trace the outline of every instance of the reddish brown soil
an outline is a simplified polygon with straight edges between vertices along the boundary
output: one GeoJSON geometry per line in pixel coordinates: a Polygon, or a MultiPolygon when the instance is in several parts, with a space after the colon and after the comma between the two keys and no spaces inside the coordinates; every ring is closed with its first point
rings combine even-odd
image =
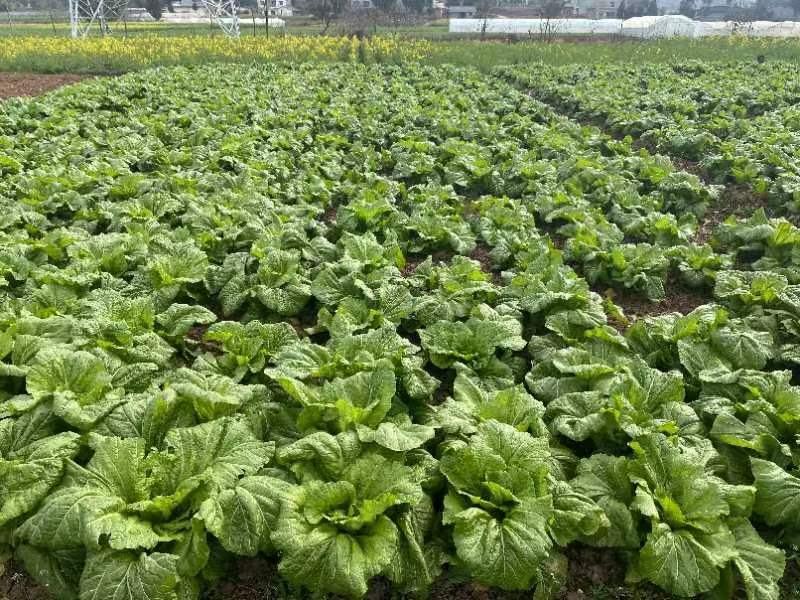
{"type": "Polygon", "coordinates": [[[214,341],[207,341],[203,339],[205,334],[209,327],[209,325],[197,325],[190,328],[186,335],[186,339],[191,347],[195,347],[201,350],[217,354],[221,354],[221,348],[218,342],[214,341]]]}
{"type": "Polygon", "coordinates": [[[767,208],[767,198],[765,194],[758,194],[745,184],[733,184],[726,187],[716,203],[711,206],[700,223],[694,241],[699,244],[707,243],[712,236],[716,227],[731,215],[743,218],[750,217],[758,208],[767,208]]]}
{"type": "Polygon", "coordinates": [[[469,258],[480,263],[482,270],[487,273],[491,273],[493,270],[493,264],[490,255],[490,249],[487,245],[479,244],[469,253],[469,258]]]}
{"type": "Polygon", "coordinates": [[[780,598],[783,600],[800,600],[800,562],[796,558],[787,561],[787,567],[783,578],[780,583],[780,598]]]}
{"type": "Polygon", "coordinates": [[[338,208],[332,205],[326,208],[321,217],[321,220],[325,223],[329,225],[333,225],[336,221],[338,208]]]}
{"type": "MultiPolygon", "coordinates": [[[[666,299],[656,302],[651,301],[642,295],[628,290],[610,289],[595,289],[600,295],[610,299],[622,309],[628,320],[632,322],[639,318],[677,312],[687,314],[699,306],[706,304],[712,301],[710,294],[702,291],[689,288],[679,282],[668,279],[665,285],[666,299]]],[[[625,323],[610,323],[620,329],[625,329],[625,323]]]]}
{"type": "Polygon", "coordinates": [[[404,267],[401,272],[402,277],[409,277],[413,275],[417,267],[422,261],[421,259],[413,258],[410,256],[405,256],[406,262],[404,267]]]}
{"type": "MultiPolygon", "coordinates": [[[[629,586],[625,584],[625,561],[616,550],[572,546],[565,551],[568,561],[567,584],[555,598],[559,600],[673,600],[672,596],[650,585],[629,586]]],[[[264,558],[242,558],[230,564],[230,577],[205,590],[202,600],[285,600],[304,598],[304,595],[292,594],[278,576],[275,562],[264,558]]],[[[509,592],[485,587],[479,584],[460,582],[445,574],[431,588],[429,600],[528,600],[532,592],[509,592]]],[[[52,600],[48,592],[23,573],[12,560],[6,567],[6,572],[0,576],[0,597],[4,600],[52,600]]],[[[787,565],[786,574],[781,584],[781,598],[787,600],[800,600],[800,567],[793,559],[787,565]]],[[[382,578],[376,578],[371,584],[366,600],[411,600],[412,596],[393,593],[389,582],[382,578]]],[[[738,589],[734,599],[741,600],[744,596],[738,589]]]]}
{"type": "Polygon", "coordinates": [[[50,595],[45,588],[39,585],[23,571],[21,566],[13,561],[9,561],[5,566],[5,570],[0,576],[0,599],[5,600],[50,600],[50,595]]]}
{"type": "MultiPolygon", "coordinates": [[[[635,151],[643,148],[647,150],[650,154],[654,154],[659,153],[655,145],[652,141],[647,139],[637,138],[632,143],[632,147],[635,151]]],[[[674,165],[678,166],[676,159],[672,159],[674,165]]]]}
{"type": "Polygon", "coordinates": [[[231,577],[220,582],[208,590],[203,596],[204,600],[271,600],[284,597],[281,593],[282,586],[279,579],[275,562],[262,558],[242,558],[231,564],[231,577]]]}
{"type": "MultiPolygon", "coordinates": [[[[432,600],[528,600],[531,596],[531,591],[521,592],[510,592],[486,587],[476,583],[457,583],[444,578],[434,584],[433,588],[429,597],[432,600]]],[[[379,600],[389,600],[390,596],[384,596],[379,600]]]]}
{"type": "Polygon", "coordinates": [[[566,551],[568,566],[567,584],[558,596],[559,600],[672,600],[674,597],[651,585],[641,585],[633,586],[625,584],[626,563],[620,553],[612,549],[594,548],[572,545],[566,551]]]}
{"type": "Polygon", "coordinates": [[[678,170],[684,171],[693,174],[697,176],[706,183],[711,182],[708,173],[697,162],[677,157],[671,157],[672,162],[678,170]]]}
{"type": "Polygon", "coordinates": [[[187,333],[187,338],[194,341],[199,342],[202,340],[205,334],[209,327],[208,325],[196,325],[191,327],[187,333]]]}
{"type": "Polygon", "coordinates": [[[85,76],[70,74],[45,74],[0,72],[0,99],[4,98],[39,95],[65,85],[75,83],[85,78],[85,76]]]}
{"type": "Polygon", "coordinates": [[[411,276],[419,264],[423,263],[426,259],[430,256],[434,265],[449,264],[456,253],[450,250],[440,250],[430,254],[414,253],[407,254],[405,257],[406,263],[401,273],[405,277],[411,276]]]}
{"type": "Polygon", "coordinates": [[[491,249],[490,247],[479,242],[478,245],[473,249],[469,255],[469,258],[476,261],[480,264],[481,270],[491,276],[491,281],[495,284],[501,284],[501,275],[499,270],[495,269],[493,261],[490,255],[491,249]]]}
{"type": "MultiPolygon", "coordinates": [[[[556,597],[561,600],[671,600],[671,596],[650,585],[630,586],[625,584],[625,562],[618,552],[608,549],[597,549],[572,545],[566,552],[568,563],[567,584],[556,597]]],[[[274,563],[263,559],[241,559],[232,570],[233,575],[230,580],[219,583],[204,594],[203,600],[283,600],[306,597],[302,595],[291,595],[277,577],[274,563]]],[[[528,600],[532,595],[530,590],[513,592],[490,588],[474,582],[464,582],[445,572],[433,585],[430,591],[429,600],[528,600]]],[[[390,584],[384,577],[372,580],[366,600],[412,600],[414,596],[393,592],[390,584]]],[[[341,600],[336,597],[328,600],[341,600]]]]}

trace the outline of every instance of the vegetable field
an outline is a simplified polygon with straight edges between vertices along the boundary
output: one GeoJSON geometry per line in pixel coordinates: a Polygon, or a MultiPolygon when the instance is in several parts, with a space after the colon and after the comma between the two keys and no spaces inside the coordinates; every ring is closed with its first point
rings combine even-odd
{"type": "Polygon", "coordinates": [[[0,102],[0,557],[16,561],[56,599],[189,600],[202,596],[238,557],[262,556],[276,565],[285,597],[421,597],[444,579],[470,583],[489,598],[560,598],[577,551],[593,547],[616,557],[628,577],[624,598],[710,597],[767,600],[790,598],[800,528],[800,236],[795,104],[800,90],[787,75],[794,67],[775,62],[763,65],[513,66],[488,75],[469,68],[348,64],[171,67],[88,81],[37,99],[0,102]]]}
{"type": "Polygon", "coordinates": [[[498,68],[499,75],[535,91],[536,96],[583,120],[593,122],[615,134],[637,136],[647,147],[698,163],[694,166],[716,182],[732,182],[750,185],[756,192],[769,194],[777,207],[800,213],[800,120],[800,84],[794,63],[733,63],[723,66],[716,63],[692,61],[681,65],[612,66],[607,65],[523,68],[498,68]]]}

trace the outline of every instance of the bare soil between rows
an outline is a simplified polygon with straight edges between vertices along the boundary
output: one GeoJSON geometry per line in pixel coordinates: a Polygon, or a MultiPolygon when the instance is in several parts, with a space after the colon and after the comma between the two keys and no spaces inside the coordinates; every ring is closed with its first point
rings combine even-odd
{"type": "MultiPolygon", "coordinates": [[[[567,584],[556,596],[556,600],[669,600],[673,597],[650,585],[632,587],[626,586],[624,581],[625,573],[624,562],[615,550],[571,546],[565,551],[569,562],[567,584]]],[[[202,600],[286,600],[303,597],[288,595],[280,580],[275,563],[267,559],[257,558],[237,560],[231,568],[230,576],[207,591],[202,600]]],[[[445,572],[431,587],[427,600],[531,600],[532,591],[505,591],[486,587],[476,583],[459,581],[456,575],[445,572]]],[[[410,600],[420,598],[413,595],[394,592],[389,582],[382,578],[375,578],[364,600],[410,600]]],[[[344,600],[332,596],[329,600],[344,600]]]]}
{"type": "MultiPolygon", "coordinates": [[[[567,585],[555,596],[559,600],[669,600],[673,597],[649,585],[632,588],[624,583],[624,563],[614,550],[575,546],[565,550],[569,561],[567,585]]],[[[227,569],[227,576],[204,593],[201,600],[298,600],[306,596],[290,593],[278,574],[275,561],[259,557],[234,559],[227,569]]],[[[505,591],[486,587],[473,582],[463,582],[446,573],[435,582],[430,590],[428,600],[530,600],[532,591],[505,591]]],[[[35,583],[16,562],[10,561],[4,574],[0,576],[0,600],[54,600],[45,588],[35,583]]],[[[389,582],[382,578],[375,578],[364,600],[411,600],[419,597],[394,592],[389,582]]],[[[344,600],[337,597],[330,597],[329,600],[344,600]]]]}
{"type": "Polygon", "coordinates": [[[769,208],[766,194],[757,193],[750,186],[743,184],[729,184],[723,191],[717,201],[710,206],[706,214],[699,224],[698,230],[694,241],[699,244],[707,243],[713,235],[716,228],[730,216],[738,218],[750,218],[757,209],[765,208],[769,217],[774,216],[769,208]]]}
{"type": "Polygon", "coordinates": [[[668,277],[665,285],[666,297],[660,301],[652,301],[639,293],[619,288],[611,288],[604,286],[596,286],[592,289],[602,296],[609,299],[621,308],[628,322],[619,322],[612,318],[609,323],[623,333],[630,324],[641,318],[652,317],[677,312],[686,315],[702,305],[713,302],[713,297],[710,290],[698,289],[693,289],[676,280],[672,277],[668,277]]]}
{"type": "MultiPolygon", "coordinates": [[[[673,596],[651,585],[630,586],[624,583],[625,572],[624,561],[616,550],[571,546],[565,551],[569,562],[567,584],[555,595],[555,600],[676,600],[673,596]]],[[[275,561],[260,557],[252,558],[240,557],[231,563],[226,577],[211,587],[201,596],[201,600],[298,600],[306,596],[291,595],[278,575],[275,561]]],[[[459,581],[445,574],[430,589],[429,600],[530,600],[532,591],[512,592],[488,588],[475,583],[459,581]]],[[[0,577],[0,600],[55,600],[45,588],[35,583],[15,561],[6,564],[6,570],[0,577]]],[[[780,584],[780,600],[800,600],[800,567],[797,560],[788,560],[785,576],[780,584]]],[[[417,596],[393,593],[388,582],[381,578],[375,578],[364,600],[418,600],[417,596]]],[[[730,600],[744,600],[744,591],[738,586],[730,600]]],[[[342,600],[332,596],[329,600],[342,600]]]]}
{"type": "Polygon", "coordinates": [[[83,75],[71,74],[44,74],[32,73],[0,72],[0,99],[19,97],[28,97],[42,94],[66,85],[77,83],[87,77],[83,75]]]}

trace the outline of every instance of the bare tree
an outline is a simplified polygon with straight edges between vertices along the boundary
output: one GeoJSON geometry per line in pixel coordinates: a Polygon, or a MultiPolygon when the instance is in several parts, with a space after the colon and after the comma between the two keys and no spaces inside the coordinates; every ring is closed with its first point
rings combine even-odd
{"type": "Polygon", "coordinates": [[[312,0],[308,5],[308,9],[311,15],[323,22],[323,29],[321,33],[325,34],[333,21],[341,15],[349,5],[349,0],[312,0]]]}
{"type": "Polygon", "coordinates": [[[488,25],[488,19],[492,9],[497,6],[497,0],[476,0],[475,5],[477,18],[482,19],[481,28],[481,39],[485,38],[488,25]]]}
{"type": "Polygon", "coordinates": [[[568,0],[544,0],[541,7],[541,14],[543,18],[552,19],[562,17],[568,0]]]}
{"type": "Polygon", "coordinates": [[[144,7],[147,11],[156,21],[160,20],[163,14],[163,5],[162,0],[145,0],[144,7]]]}
{"type": "Polygon", "coordinates": [[[566,6],[567,0],[543,0],[539,11],[541,20],[540,29],[540,38],[548,41],[555,37],[560,33],[555,20],[562,17],[566,6]]]}

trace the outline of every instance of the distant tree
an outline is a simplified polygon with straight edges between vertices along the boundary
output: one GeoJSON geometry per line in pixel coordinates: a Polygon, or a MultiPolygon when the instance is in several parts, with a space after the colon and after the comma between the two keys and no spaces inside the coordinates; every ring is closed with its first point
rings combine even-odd
{"type": "Polygon", "coordinates": [[[626,11],[626,5],[625,0],[622,0],[617,8],[616,14],[618,19],[625,19],[626,11]]]}
{"type": "Polygon", "coordinates": [[[657,0],[650,0],[645,9],[644,15],[651,16],[658,16],[659,12],[658,7],[657,0]]]}
{"type": "Polygon", "coordinates": [[[568,0],[544,0],[541,9],[541,14],[543,18],[558,18],[562,16],[568,0]]]}
{"type": "Polygon", "coordinates": [[[679,13],[683,15],[691,18],[695,17],[697,11],[696,7],[695,0],[681,0],[679,7],[679,13]]]}
{"type": "Polygon", "coordinates": [[[130,0],[129,6],[143,8],[156,20],[160,20],[164,12],[164,9],[171,13],[175,12],[173,5],[174,0],[130,0]]]}
{"type": "Polygon", "coordinates": [[[791,0],[791,6],[793,10],[793,15],[796,19],[800,14],[800,0],[791,0]]]}
{"type": "Polygon", "coordinates": [[[332,22],[342,14],[349,5],[350,0],[312,0],[308,3],[307,7],[311,15],[323,22],[323,27],[322,34],[326,33],[332,22]]]}
{"type": "Polygon", "coordinates": [[[144,7],[147,11],[156,21],[160,20],[163,14],[163,0],[144,0],[144,7]]]}
{"type": "Polygon", "coordinates": [[[497,4],[496,0],[476,0],[474,4],[476,9],[476,17],[486,19],[489,15],[492,9],[496,8],[497,4]]]}
{"type": "Polygon", "coordinates": [[[497,6],[496,0],[476,0],[475,3],[476,13],[476,17],[482,20],[480,32],[482,40],[484,38],[488,27],[488,20],[491,10],[497,6]]]}

